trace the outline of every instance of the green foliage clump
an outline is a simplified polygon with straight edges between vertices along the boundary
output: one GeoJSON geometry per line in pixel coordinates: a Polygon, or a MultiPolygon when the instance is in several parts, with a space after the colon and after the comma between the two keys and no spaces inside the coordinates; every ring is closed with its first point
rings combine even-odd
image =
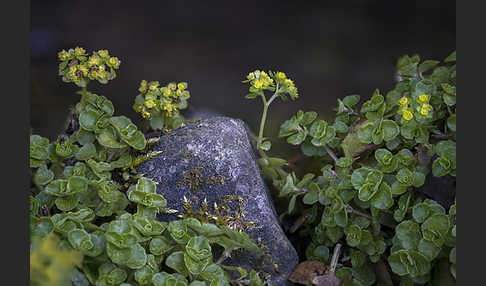
{"type": "MultiPolygon", "coordinates": [[[[72,110],[67,130],[53,142],[36,134],[30,135],[30,151],[29,155],[31,172],[30,219],[31,260],[31,285],[68,285],[85,286],[89,285],[106,286],[110,285],[195,286],[250,285],[254,286],[265,285],[263,274],[237,267],[226,266],[221,263],[238,249],[245,249],[263,255],[263,249],[253,242],[246,233],[232,229],[227,226],[208,223],[189,217],[167,223],[157,220],[157,213],[173,213],[163,195],[156,191],[156,182],[136,174],[134,167],[158,153],[148,151],[150,145],[158,139],[148,139],[126,116],[114,116],[115,112],[112,102],[105,97],[88,91],[86,87],[91,79],[104,83],[116,76],[115,71],[119,66],[119,60],[103,49],[88,57],[84,49],[76,48],[60,52],[60,74],[65,81],[74,83],[82,88],[78,93],[82,97],[72,110]],[[228,271],[238,271],[241,277],[233,281],[228,271]],[[223,253],[218,259],[212,258],[218,251],[223,253]]],[[[183,117],[179,117],[179,123],[167,120],[177,116],[179,110],[186,107],[189,95],[186,83],[170,83],[167,87],[159,88],[157,83],[143,81],[137,101],[149,110],[152,118],[163,117],[162,126],[151,121],[152,129],[172,129],[184,123],[183,117]],[[154,105],[148,104],[151,99],[154,105]]]]}
{"type": "Polygon", "coordinates": [[[338,100],[337,114],[332,121],[321,119],[315,111],[301,111],[281,124],[278,135],[292,145],[299,146],[302,153],[316,170],[308,173],[289,168],[287,160],[267,155],[272,143],[263,137],[263,130],[269,104],[278,96],[287,93],[295,100],[296,94],[278,84],[280,73],[251,72],[246,82],[250,82],[250,93],[247,98],[262,97],[264,109],[257,145],[261,157],[258,161],[265,177],[279,192],[279,196],[289,198],[288,208],[281,216],[291,215],[300,216],[294,228],[301,227],[300,235],[313,237],[306,251],[307,259],[330,263],[329,249],[341,242],[344,246],[344,256],[336,273],[343,285],[373,285],[377,280],[373,265],[386,261],[395,279],[406,285],[432,283],[434,267],[445,257],[450,263],[450,271],[455,279],[455,204],[447,211],[439,203],[420,194],[416,189],[424,185],[427,176],[456,176],[456,69],[454,52],[441,63],[437,61],[428,60],[421,62],[418,55],[401,57],[397,64],[400,80],[393,89],[384,95],[377,89],[370,98],[359,107],[360,95],[350,95],[338,100]],[[268,101],[264,94],[266,90],[276,92],[268,101]],[[303,176],[299,180],[296,172],[303,176]]]}

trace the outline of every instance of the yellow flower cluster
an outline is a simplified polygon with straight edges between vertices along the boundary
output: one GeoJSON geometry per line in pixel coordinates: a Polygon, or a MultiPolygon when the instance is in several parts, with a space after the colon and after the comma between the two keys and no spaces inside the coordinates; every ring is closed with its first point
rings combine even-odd
{"type": "Polygon", "coordinates": [[[409,100],[407,97],[403,96],[399,101],[400,106],[399,113],[401,113],[402,117],[403,118],[407,121],[411,121],[409,120],[413,119],[413,114],[409,108],[409,100]]]}
{"type": "Polygon", "coordinates": [[[107,81],[112,79],[116,76],[114,70],[119,68],[120,62],[117,57],[110,57],[108,50],[100,50],[89,56],[83,48],[77,47],[75,49],[71,49],[67,51],[63,50],[58,53],[58,56],[61,61],[60,70],[60,75],[62,75],[64,81],[70,82],[74,82],[76,85],[85,87],[89,80],[97,80],[102,83],[107,83],[107,81]]]}
{"type": "Polygon", "coordinates": [[[134,107],[136,111],[141,113],[143,118],[147,119],[152,117],[153,114],[163,112],[167,117],[171,117],[179,112],[179,108],[178,104],[189,97],[189,93],[186,89],[188,84],[184,82],[176,83],[172,82],[165,86],[161,87],[158,81],[147,82],[147,81],[143,79],[138,90],[143,94],[143,103],[136,103],[134,107]]]}
{"type": "MultiPolygon", "coordinates": [[[[429,99],[431,98],[427,95],[425,94],[421,94],[417,97],[416,101],[420,104],[415,108],[418,113],[423,116],[428,116],[433,109],[433,108],[429,103],[429,99]]],[[[399,101],[400,108],[398,113],[402,115],[403,118],[407,121],[409,121],[413,119],[414,115],[411,108],[409,108],[410,101],[407,97],[403,96],[399,101]]]]}
{"type": "Polygon", "coordinates": [[[252,72],[247,76],[247,79],[251,82],[252,86],[256,88],[257,89],[266,89],[272,86],[274,83],[273,79],[269,76],[266,72],[257,70],[258,71],[252,72]]]}

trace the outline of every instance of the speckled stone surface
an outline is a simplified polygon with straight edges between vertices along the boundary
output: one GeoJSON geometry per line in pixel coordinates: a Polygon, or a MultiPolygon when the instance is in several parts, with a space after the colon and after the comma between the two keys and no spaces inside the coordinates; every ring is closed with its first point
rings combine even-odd
{"type": "MultiPolygon", "coordinates": [[[[247,126],[243,121],[226,117],[214,117],[178,129],[167,135],[162,136],[159,142],[153,147],[152,151],[163,151],[159,155],[139,166],[137,172],[157,182],[157,192],[161,193],[167,200],[170,208],[183,212],[183,195],[191,201],[194,208],[198,209],[202,201],[206,198],[211,211],[214,203],[222,204],[221,199],[228,195],[236,195],[244,200],[240,205],[236,200],[225,203],[231,210],[232,214],[243,213],[246,221],[255,223],[256,227],[243,229],[254,239],[262,239],[268,248],[272,259],[279,267],[277,274],[268,262],[264,264],[263,270],[272,275],[271,282],[277,285],[292,285],[286,280],[298,263],[298,257],[295,250],[280,227],[270,194],[261,176],[256,159],[256,152],[250,141],[250,134],[247,126]]],[[[246,268],[256,268],[258,257],[247,251],[235,253],[222,263],[229,265],[240,265],[246,268]]],[[[177,219],[176,215],[160,214],[159,219],[166,221],[177,219]]]]}

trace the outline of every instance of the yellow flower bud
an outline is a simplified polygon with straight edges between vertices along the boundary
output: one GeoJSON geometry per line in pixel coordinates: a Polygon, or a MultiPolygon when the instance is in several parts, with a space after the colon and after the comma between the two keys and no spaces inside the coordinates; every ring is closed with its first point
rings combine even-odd
{"type": "Polygon", "coordinates": [[[145,106],[148,108],[153,108],[155,105],[155,103],[153,99],[148,99],[150,100],[145,101],[145,106]]]}
{"type": "Polygon", "coordinates": [[[67,51],[63,50],[62,51],[58,53],[58,56],[61,61],[63,61],[67,60],[69,55],[67,51]]]}
{"type": "Polygon", "coordinates": [[[409,101],[408,102],[408,98],[404,96],[405,97],[403,97],[399,100],[399,104],[403,106],[407,105],[409,101]]]}
{"type": "Polygon", "coordinates": [[[82,48],[78,47],[77,46],[74,50],[74,52],[76,56],[80,56],[84,54],[85,54],[86,51],[82,48]]]}
{"type": "Polygon", "coordinates": [[[165,88],[163,92],[163,95],[166,97],[170,97],[171,93],[171,90],[167,88],[165,88]]]}
{"type": "Polygon", "coordinates": [[[277,72],[277,77],[281,79],[285,79],[286,78],[286,74],[282,72],[277,72]]]}
{"type": "Polygon", "coordinates": [[[142,117],[146,119],[150,118],[151,117],[151,113],[148,112],[144,110],[143,112],[142,110],[142,117]]]}
{"type": "Polygon", "coordinates": [[[91,71],[90,75],[95,78],[99,75],[98,74],[96,71],[91,71]]]}
{"type": "Polygon", "coordinates": [[[428,104],[423,104],[420,109],[420,111],[419,111],[421,115],[427,116],[432,109],[432,106],[428,104]]]}
{"type": "Polygon", "coordinates": [[[169,83],[167,87],[172,90],[176,90],[177,87],[175,83],[169,83]]]}
{"type": "Polygon", "coordinates": [[[107,50],[100,50],[97,52],[99,53],[97,54],[103,58],[105,58],[109,57],[109,54],[107,50]]]}
{"type": "Polygon", "coordinates": [[[109,63],[114,66],[115,66],[120,63],[119,62],[119,61],[116,57],[112,57],[109,59],[109,63]]]}
{"type": "Polygon", "coordinates": [[[183,83],[178,83],[177,86],[178,89],[182,91],[182,90],[186,89],[185,88],[183,83]]]}
{"type": "Polygon", "coordinates": [[[409,110],[404,110],[402,114],[402,116],[405,120],[410,121],[413,117],[412,111],[411,113],[409,110]]]}
{"type": "Polygon", "coordinates": [[[422,94],[418,96],[417,101],[420,103],[428,103],[429,99],[427,95],[423,94],[422,94]]]}

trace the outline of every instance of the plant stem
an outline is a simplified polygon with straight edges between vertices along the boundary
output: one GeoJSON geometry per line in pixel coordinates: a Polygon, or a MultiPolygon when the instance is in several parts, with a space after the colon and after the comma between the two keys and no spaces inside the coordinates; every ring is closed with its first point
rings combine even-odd
{"type": "Polygon", "coordinates": [[[275,93],[272,96],[267,102],[266,98],[263,91],[262,90],[261,95],[264,106],[261,120],[259,134],[257,140],[257,148],[263,158],[266,156],[264,152],[260,149],[263,139],[263,133],[265,125],[268,109],[273,100],[278,96],[279,90],[278,84],[277,84],[275,93]]]}

